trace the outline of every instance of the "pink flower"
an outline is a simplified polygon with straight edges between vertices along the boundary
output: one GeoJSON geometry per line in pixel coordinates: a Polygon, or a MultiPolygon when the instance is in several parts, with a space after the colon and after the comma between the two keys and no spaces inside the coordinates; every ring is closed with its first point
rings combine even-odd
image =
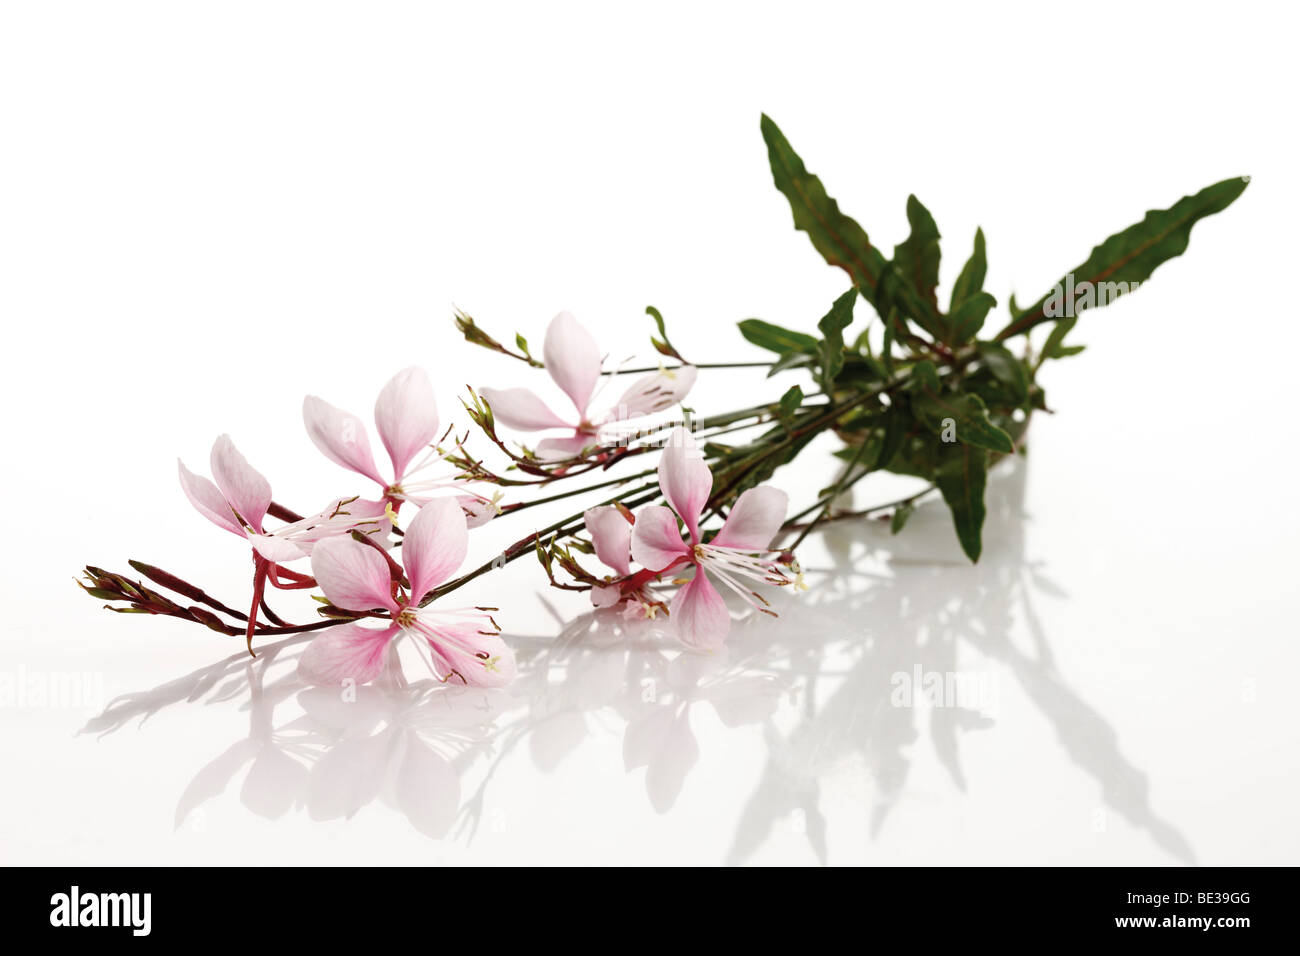
{"type": "Polygon", "coordinates": [[[210,456],[210,466],[216,483],[193,473],[178,459],[178,469],[181,486],[193,506],[214,524],[248,540],[254,551],[253,596],[245,635],[250,653],[266,584],[283,589],[300,589],[316,584],[310,577],[279,567],[281,563],[308,557],[315,545],[327,538],[357,530],[370,534],[386,535],[390,527],[383,503],[340,498],[317,514],[294,521],[269,533],[262,526],[272,499],[269,481],[249,465],[227,434],[215,440],[210,456]]]}
{"type": "Polygon", "coordinates": [[[386,532],[389,527],[382,503],[340,498],[317,514],[295,521],[268,533],[262,526],[272,499],[269,481],[249,465],[227,434],[214,441],[210,457],[210,466],[215,483],[192,472],[178,459],[178,472],[182,489],[195,508],[217,526],[247,539],[259,557],[275,565],[307,557],[315,543],[324,538],[356,529],[375,533],[386,532]]]}
{"type": "Polygon", "coordinates": [[[575,457],[588,447],[600,444],[601,425],[643,416],[666,409],[683,400],[695,382],[697,371],[692,365],[651,373],[635,381],[613,407],[599,416],[592,416],[588,410],[602,370],[602,356],[594,339],[568,312],[561,312],[551,321],[546,333],[543,351],[546,372],[568,397],[576,410],[576,422],[555,413],[531,390],[524,388],[499,389],[485,388],[479,390],[489,404],[496,419],[511,428],[529,432],[557,428],[570,429],[571,435],[561,438],[546,438],[538,444],[537,453],[541,458],[554,460],[575,457]]]}
{"type": "Polygon", "coordinates": [[[649,593],[648,587],[651,581],[657,577],[657,573],[644,570],[634,572],[631,567],[630,552],[635,517],[625,508],[613,505],[592,507],[584,512],[584,520],[598,559],[616,574],[606,577],[604,584],[593,584],[590,593],[592,604],[598,608],[612,608],[622,603],[624,616],[628,618],[653,618],[665,605],[649,593]]]}
{"type": "Polygon", "coordinates": [[[455,501],[443,498],[425,504],[406,530],[401,549],[408,589],[404,590],[385,556],[376,549],[346,537],[321,542],[312,553],[312,572],[328,600],[336,607],[352,611],[379,611],[392,623],[379,629],[356,622],[334,627],[314,639],[299,661],[299,672],[311,683],[337,686],[347,679],[366,684],[380,674],[391,643],[406,636],[431,673],[441,682],[455,679],[472,686],[502,686],[514,678],[515,660],[484,608],[445,610],[419,607],[420,603],[459,568],[467,552],[468,534],[466,519],[455,501]]]}
{"type": "Polygon", "coordinates": [[[672,510],[661,505],[642,508],[632,532],[631,557],[641,565],[662,573],[680,566],[693,565],[695,572],[674,597],[669,613],[683,642],[697,648],[715,648],[724,642],[730,627],[730,614],[711,577],[741,596],[751,606],[766,611],[767,602],[744,581],[760,581],[775,585],[790,583],[780,567],[763,557],[784,519],[789,499],[784,492],[764,485],[747,490],[738,497],[720,531],[707,544],[702,541],[699,522],[712,488],[712,474],[688,432],[676,427],[658,465],[659,486],[672,510]],[[690,539],[684,542],[677,521],[680,516],[690,539]]]}
{"type": "MultiPolygon", "coordinates": [[[[306,396],[303,405],[303,418],[309,436],[323,454],[335,463],[373,480],[383,489],[383,499],[398,508],[405,499],[421,506],[431,498],[422,493],[439,489],[465,489],[463,484],[451,479],[412,479],[415,475],[442,460],[442,454],[431,446],[439,433],[439,417],[434,393],[427,375],[420,368],[410,367],[396,374],[381,390],[374,408],[374,422],[390,459],[392,478],[386,478],[376,465],[365,428],[359,419],[315,396],[306,396]]],[[[457,497],[472,527],[485,523],[496,514],[495,503],[481,495],[469,493],[457,497]]]]}

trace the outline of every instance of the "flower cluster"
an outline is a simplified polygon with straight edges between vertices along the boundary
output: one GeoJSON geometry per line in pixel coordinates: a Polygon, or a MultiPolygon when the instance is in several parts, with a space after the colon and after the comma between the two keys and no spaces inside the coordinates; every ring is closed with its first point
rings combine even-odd
{"type": "MultiPolygon", "coordinates": [[[[470,531],[527,502],[502,502],[502,491],[484,494],[482,483],[510,484],[481,466],[467,470],[466,442],[443,430],[431,381],[421,369],[408,368],[395,375],[379,392],[372,419],[388,458],[388,468],[377,465],[364,422],[318,397],[308,395],[301,410],[308,437],[328,460],[374,483],[374,497],[339,497],[307,517],[273,503],[270,484],[223,434],[212,446],[210,481],[178,463],[181,487],[194,507],[215,525],[248,541],[254,565],[251,610],[240,617],[251,653],[257,635],[320,628],[299,661],[300,674],[314,684],[367,683],[380,673],[391,651],[404,646],[439,681],[481,686],[506,685],[516,672],[514,658],[494,618],[498,607],[445,607],[439,599],[463,582],[455,579],[470,550],[470,531]],[[267,588],[320,591],[322,623],[295,627],[284,623],[267,602],[267,588]]],[[[669,506],[647,504],[637,515],[620,501],[586,509],[567,541],[589,548],[612,574],[594,575],[564,551],[574,581],[559,586],[589,590],[593,605],[634,618],[665,618],[686,646],[713,649],[725,641],[732,619],[714,581],[761,611],[772,613],[755,584],[784,585],[792,579],[769,548],[786,515],[786,495],[769,487],[752,487],[738,497],[718,532],[709,538],[700,528],[714,479],[688,430],[673,426],[657,467],[660,493],[669,506]]],[[[549,325],[544,345],[545,369],[574,406],[575,415],[563,419],[527,388],[478,390],[493,421],[522,432],[562,428],[568,434],[544,438],[533,452],[521,446],[518,454],[538,463],[539,485],[564,477],[573,465],[607,457],[620,446],[604,432],[609,425],[666,411],[684,399],[696,379],[695,367],[660,368],[635,380],[613,407],[596,415],[589,410],[601,379],[609,374],[595,340],[569,313],[561,313],[549,325]]]]}

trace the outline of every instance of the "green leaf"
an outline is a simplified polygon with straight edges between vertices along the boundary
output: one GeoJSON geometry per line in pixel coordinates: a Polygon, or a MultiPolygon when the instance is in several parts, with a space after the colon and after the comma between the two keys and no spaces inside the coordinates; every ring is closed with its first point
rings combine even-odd
{"type": "Polygon", "coordinates": [[[668,338],[663,317],[659,310],[653,306],[647,306],[645,311],[655,321],[660,338],[651,337],[652,346],[661,354],[675,358],[685,363],[687,362],[672,345],[668,338]]]}
{"type": "Polygon", "coordinates": [[[906,240],[895,247],[894,264],[925,302],[937,313],[937,290],[940,261],[940,233],[932,216],[914,195],[909,195],[907,203],[907,215],[911,232],[906,240]]]}
{"type": "Polygon", "coordinates": [[[817,250],[829,264],[844,269],[858,288],[874,292],[885,266],[885,258],[870,242],[866,233],[856,221],[841,212],[836,201],[828,195],[819,178],[807,170],[802,160],[772,120],[764,114],[761,120],[762,133],[766,143],[775,184],[790,204],[796,229],[806,232],[817,250]]]}
{"type": "Polygon", "coordinates": [[[950,312],[956,312],[963,303],[982,290],[987,268],[985,239],[981,229],[977,228],[974,240],[974,248],[972,254],[963,267],[953,287],[950,303],[950,312]]]}
{"type": "Polygon", "coordinates": [[[878,312],[883,315],[894,309],[918,325],[934,339],[941,340],[947,336],[945,324],[936,307],[919,292],[895,262],[891,260],[885,264],[873,301],[878,312]]]}
{"type": "Polygon", "coordinates": [[[915,363],[912,367],[908,388],[917,391],[929,391],[938,392],[941,386],[936,366],[933,361],[927,359],[915,363]]]}
{"type": "Polygon", "coordinates": [[[1078,322],[1077,317],[1070,317],[1059,320],[1053,327],[1046,340],[1041,354],[1045,358],[1053,358],[1057,357],[1054,353],[1061,347],[1065,338],[1078,322]]]}
{"type": "Polygon", "coordinates": [[[933,432],[947,441],[949,434],[956,439],[950,444],[969,444],[993,451],[1010,454],[1015,450],[1014,442],[1008,434],[989,420],[985,404],[978,395],[970,393],[952,393],[938,394],[928,389],[913,397],[913,407],[919,419],[933,432]]]}
{"type": "Polygon", "coordinates": [[[890,530],[892,535],[896,535],[901,531],[912,514],[914,510],[912,504],[905,504],[894,510],[890,523],[890,530]]]}
{"type": "Polygon", "coordinates": [[[894,373],[893,356],[893,347],[895,339],[895,326],[900,321],[896,309],[891,309],[885,318],[882,346],[882,363],[887,376],[892,378],[894,373]]]}
{"type": "Polygon", "coordinates": [[[813,364],[814,359],[812,355],[800,352],[789,352],[773,363],[767,374],[769,378],[782,371],[794,368],[800,368],[813,364]]]}
{"type": "Polygon", "coordinates": [[[790,330],[763,320],[752,318],[738,322],[738,326],[743,337],[748,341],[761,348],[782,354],[794,351],[810,352],[817,348],[818,341],[814,336],[790,330]]]}
{"type": "Polygon", "coordinates": [[[778,418],[788,427],[794,423],[795,415],[803,400],[804,395],[800,386],[796,384],[784,393],[778,404],[778,418]]]}
{"type": "Polygon", "coordinates": [[[948,317],[949,334],[948,340],[951,345],[963,345],[972,340],[982,327],[990,310],[996,305],[996,299],[987,292],[977,291],[967,298],[948,317]]]}
{"type": "Polygon", "coordinates": [[[1055,288],[1028,309],[1015,315],[1014,320],[996,336],[1003,340],[1022,333],[1044,321],[1076,313],[1082,309],[1106,304],[1148,279],[1159,265],[1182,254],[1187,248],[1192,227],[1201,219],[1225,209],[1243,192],[1249,181],[1247,176],[1222,181],[1180,200],[1167,210],[1150,210],[1142,221],[1111,236],[1095,248],[1085,261],[1061,279],[1055,288]],[[1068,294],[1072,288],[1083,299],[1073,298],[1068,294]]]}
{"type": "Polygon", "coordinates": [[[823,385],[828,391],[844,366],[844,349],[843,330],[849,326],[853,319],[853,310],[858,293],[856,288],[851,288],[836,299],[830,310],[817,324],[824,337],[821,343],[822,381],[823,385]]]}
{"type": "Polygon", "coordinates": [[[873,471],[888,467],[900,448],[906,436],[907,426],[904,416],[897,405],[891,405],[882,416],[884,430],[880,446],[869,470],[873,471]]]}
{"type": "Polygon", "coordinates": [[[946,446],[936,473],[936,482],[952,514],[955,529],[963,551],[973,563],[978,561],[982,548],[981,535],[986,513],[984,502],[988,463],[988,454],[984,449],[963,443],[946,446]]]}
{"type": "Polygon", "coordinates": [[[1029,383],[1029,375],[1023,363],[1017,358],[1003,344],[992,342],[980,342],[977,347],[981,358],[994,377],[1009,388],[1016,404],[1023,404],[1028,397],[1029,383]]]}

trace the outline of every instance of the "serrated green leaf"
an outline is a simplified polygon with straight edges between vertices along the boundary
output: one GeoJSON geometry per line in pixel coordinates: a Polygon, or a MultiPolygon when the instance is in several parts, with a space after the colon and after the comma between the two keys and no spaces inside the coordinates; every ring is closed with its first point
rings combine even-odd
{"type": "Polygon", "coordinates": [[[966,344],[976,336],[982,327],[990,310],[997,304],[995,298],[987,292],[979,291],[971,294],[948,316],[948,325],[949,329],[948,342],[955,346],[966,344]]]}
{"type": "Polygon", "coordinates": [[[937,313],[937,290],[940,261],[940,233],[933,217],[915,195],[909,195],[907,203],[907,216],[911,232],[905,241],[895,247],[894,264],[924,301],[937,313]]]}
{"type": "Polygon", "coordinates": [[[852,323],[854,305],[858,295],[857,288],[851,288],[835,300],[827,314],[818,321],[818,328],[824,336],[820,345],[822,372],[821,376],[823,387],[829,390],[834,381],[844,366],[844,348],[843,331],[852,323]]]}
{"type": "Polygon", "coordinates": [[[986,514],[984,496],[987,479],[988,454],[984,449],[960,443],[945,446],[935,478],[942,495],[952,514],[955,529],[963,551],[973,563],[978,561],[982,548],[982,528],[986,514]]]}
{"type": "Polygon", "coordinates": [[[979,396],[972,393],[938,393],[924,388],[912,399],[912,406],[918,417],[930,430],[946,441],[950,434],[956,438],[954,444],[969,444],[1001,453],[1014,452],[1014,442],[1008,434],[989,420],[986,406],[979,396]]]}
{"type": "Polygon", "coordinates": [[[841,212],[836,201],[829,195],[818,177],[808,171],[802,160],[773,121],[764,114],[761,120],[762,133],[766,143],[775,184],[790,204],[796,229],[806,232],[814,246],[828,263],[845,270],[859,289],[874,292],[885,266],[885,258],[869,241],[867,234],[855,220],[841,212]]]}
{"type": "Polygon", "coordinates": [[[792,330],[755,318],[739,321],[738,326],[743,337],[751,343],[761,348],[778,353],[783,354],[793,351],[810,352],[817,347],[818,341],[814,336],[792,330]]]}
{"type": "Polygon", "coordinates": [[[1042,322],[1053,318],[1049,304],[1061,303],[1067,310],[1064,314],[1107,304],[1134,284],[1146,281],[1159,265],[1182,254],[1187,248],[1192,228],[1201,219],[1227,208],[1244,190],[1249,181],[1246,176],[1219,182],[1181,200],[1166,210],[1152,210],[1138,223],[1111,236],[1095,248],[1085,261],[1061,279],[1056,288],[1014,318],[996,337],[1000,341],[1025,332],[1042,322]],[[1082,300],[1063,301],[1070,286],[1076,290],[1093,289],[1096,294],[1082,300]]]}
{"type": "Polygon", "coordinates": [[[976,230],[972,254],[963,267],[953,287],[950,302],[950,312],[956,312],[960,306],[975,294],[982,291],[987,269],[985,238],[981,228],[976,230]]]}

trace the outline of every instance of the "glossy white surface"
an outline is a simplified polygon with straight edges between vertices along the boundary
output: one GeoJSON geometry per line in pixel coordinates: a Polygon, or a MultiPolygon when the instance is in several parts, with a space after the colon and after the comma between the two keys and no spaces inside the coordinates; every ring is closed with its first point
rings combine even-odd
{"type": "MultiPolygon", "coordinates": [[[[84,8],[71,19],[6,10],[0,86],[26,91],[0,106],[21,147],[2,156],[5,358],[7,546],[1,552],[0,677],[70,697],[0,706],[0,863],[1296,863],[1300,736],[1295,720],[1297,519],[1291,275],[1295,148],[1279,120],[1295,80],[1285,25],[1259,12],[1231,24],[1192,12],[1076,17],[1026,7],[995,29],[958,7],[942,15],[833,9],[778,29],[767,16],[692,10],[691,29],[589,8],[570,17],[419,12],[373,21],[254,7],[203,20],[162,7],[84,8]],[[175,484],[175,455],[200,465],[215,434],[227,430],[291,505],[363,490],[309,446],[297,414],[306,391],[364,413],[385,378],[408,363],[428,367],[449,418],[462,384],[520,384],[528,370],[458,344],[449,319],[453,301],[502,336],[519,329],[536,344],[551,313],[569,307],[617,358],[645,350],[644,303],[662,307],[675,343],[698,361],[757,358],[732,325],[750,314],[809,329],[846,283],[818,260],[771,186],[756,120],[764,108],[883,248],[902,239],[907,191],[924,198],[946,235],[943,278],[952,282],[978,222],[989,236],[991,292],[1031,298],[1108,233],[1214,180],[1245,172],[1256,178],[1236,207],[1196,227],[1187,256],[1158,270],[1147,289],[1079,323],[1085,354],[1043,372],[1053,414],[1034,421],[1028,458],[996,472],[981,564],[964,562],[940,504],[927,503],[896,538],[880,523],[841,524],[806,542],[810,592],[779,597],[780,619],[738,622],[723,656],[688,656],[656,630],[624,633],[591,617],[584,598],[550,592],[529,560],[475,583],[470,596],[499,605],[523,672],[509,692],[373,688],[351,705],[295,681],[295,641],[250,662],[233,639],[177,623],[104,613],[70,582],[83,562],[124,570],[129,556],[163,565],[237,604],[248,589],[245,548],[191,511],[175,484]],[[966,707],[897,704],[896,688],[917,671],[963,680],[966,707]],[[1092,62],[1026,77],[1016,65],[1066,29],[1092,62]],[[906,38],[934,21],[941,70],[916,76],[906,38]],[[1095,102],[1104,136],[1042,126],[1095,102]],[[633,53],[606,40],[634,31],[633,53]]],[[[705,412],[778,396],[788,383],[745,371],[705,373],[690,405],[705,412]]],[[[778,477],[799,508],[833,474],[827,441],[778,477]]],[[[530,530],[523,518],[475,534],[475,564],[530,530]]],[[[860,485],[859,504],[887,501],[914,486],[886,477],[860,485]]]]}

